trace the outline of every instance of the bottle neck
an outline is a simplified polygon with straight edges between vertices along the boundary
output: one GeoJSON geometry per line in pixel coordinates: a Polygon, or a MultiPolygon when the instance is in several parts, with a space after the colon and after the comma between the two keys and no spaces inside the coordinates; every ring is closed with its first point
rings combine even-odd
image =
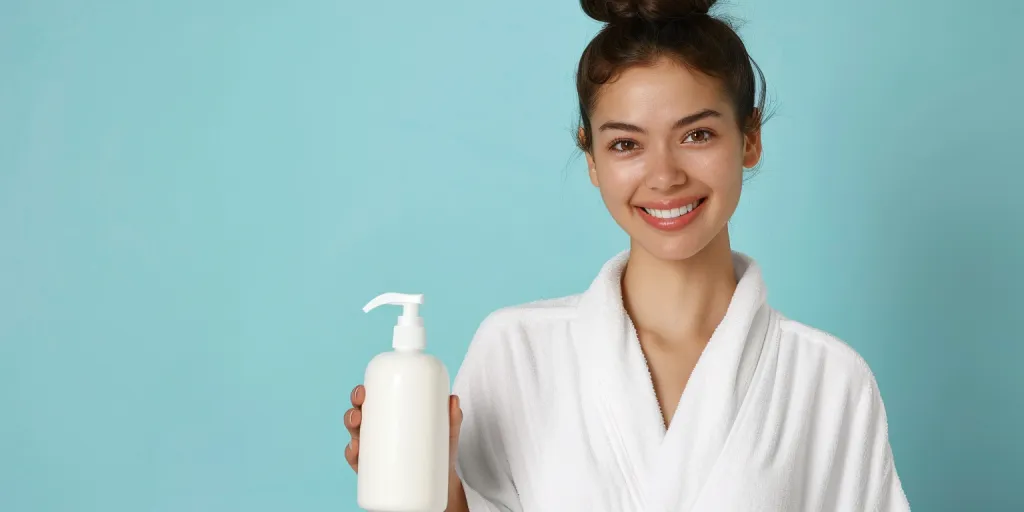
{"type": "Polygon", "coordinates": [[[395,352],[406,353],[421,353],[425,350],[421,347],[414,347],[408,346],[396,345],[392,347],[395,352]]]}
{"type": "Polygon", "coordinates": [[[408,326],[398,325],[394,327],[393,347],[395,350],[410,351],[422,351],[425,347],[426,343],[425,336],[425,329],[421,326],[408,326]]]}

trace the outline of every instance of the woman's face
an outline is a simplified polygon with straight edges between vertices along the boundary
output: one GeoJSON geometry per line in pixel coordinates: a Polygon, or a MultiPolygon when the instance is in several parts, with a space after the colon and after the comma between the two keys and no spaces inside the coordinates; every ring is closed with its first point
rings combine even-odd
{"type": "Polygon", "coordinates": [[[682,260],[693,256],[722,234],[739,201],[744,167],[753,167],[761,157],[760,131],[744,135],[738,126],[731,102],[714,79],[686,68],[669,59],[662,59],[652,66],[630,68],[601,88],[591,116],[593,143],[587,157],[591,182],[598,187],[611,216],[631,237],[634,248],[638,246],[659,259],[682,260]]]}

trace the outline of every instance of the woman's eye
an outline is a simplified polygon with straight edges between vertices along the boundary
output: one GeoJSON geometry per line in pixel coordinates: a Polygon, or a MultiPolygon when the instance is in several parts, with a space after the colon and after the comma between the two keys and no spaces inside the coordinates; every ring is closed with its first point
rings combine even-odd
{"type": "Polygon", "coordinates": [[[690,133],[684,140],[684,143],[688,142],[691,143],[705,143],[709,141],[712,137],[712,133],[709,131],[704,129],[700,129],[690,133]]]}
{"type": "Polygon", "coordinates": [[[637,147],[636,141],[626,140],[620,140],[614,142],[611,146],[611,150],[618,152],[627,152],[634,151],[637,147]]]}

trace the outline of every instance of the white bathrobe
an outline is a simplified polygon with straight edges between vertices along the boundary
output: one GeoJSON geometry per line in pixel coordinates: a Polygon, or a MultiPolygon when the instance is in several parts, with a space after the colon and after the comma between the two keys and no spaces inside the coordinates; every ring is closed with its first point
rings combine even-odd
{"type": "Polygon", "coordinates": [[[621,299],[620,277],[629,255],[625,251],[607,263],[586,293],[507,308],[489,314],[477,332],[453,384],[464,413],[457,465],[472,511],[603,512],[906,511],[909,506],[896,471],[888,439],[886,415],[876,382],[868,366],[852,348],[826,333],[785,318],[767,304],[764,284],[757,264],[742,253],[733,254],[739,282],[725,316],[698,360],[666,432],[644,357],[621,299]]]}

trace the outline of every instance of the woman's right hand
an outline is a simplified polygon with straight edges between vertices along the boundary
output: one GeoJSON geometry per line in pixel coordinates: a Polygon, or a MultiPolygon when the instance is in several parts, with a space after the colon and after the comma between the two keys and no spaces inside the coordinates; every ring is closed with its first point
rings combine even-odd
{"type": "MultiPolygon", "coordinates": [[[[365,386],[358,385],[353,389],[350,399],[353,407],[347,411],[344,417],[344,422],[351,436],[351,440],[345,450],[345,458],[354,471],[358,472],[359,437],[361,421],[361,408],[365,399],[365,386]]],[[[462,421],[462,413],[457,396],[451,395],[449,400],[450,435],[449,440],[449,467],[451,475],[455,475],[455,464],[457,460],[457,452],[459,433],[462,421]]]]}
{"type": "MultiPolygon", "coordinates": [[[[449,475],[448,506],[445,512],[464,512],[469,510],[462,482],[456,472],[457,451],[459,435],[463,417],[457,396],[451,395],[449,400],[450,435],[449,442],[449,475]]],[[[353,407],[347,411],[344,417],[344,422],[351,436],[351,440],[345,450],[345,458],[354,471],[358,473],[359,438],[361,419],[361,408],[365,399],[365,389],[364,385],[357,385],[351,393],[351,402],[353,407]]]]}

